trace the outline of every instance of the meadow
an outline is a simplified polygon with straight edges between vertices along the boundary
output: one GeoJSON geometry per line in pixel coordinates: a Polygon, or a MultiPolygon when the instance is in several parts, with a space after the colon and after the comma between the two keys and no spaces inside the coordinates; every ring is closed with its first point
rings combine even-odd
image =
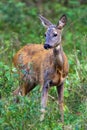
{"type": "Polygon", "coordinates": [[[44,0],[29,0],[31,1],[25,0],[1,0],[0,3],[0,130],[62,130],[64,125],[64,130],[87,130],[87,4],[82,4],[76,0],[70,0],[67,5],[63,3],[65,1],[63,0],[61,3],[56,0],[52,0],[48,1],[44,0]],[[44,44],[45,37],[44,36],[45,30],[40,21],[38,17],[40,13],[55,24],[59,21],[58,20],[62,14],[67,14],[67,24],[63,31],[62,38],[62,44],[65,52],[68,58],[70,68],[69,70],[69,74],[65,83],[64,96],[64,124],[60,123],[60,115],[58,106],[57,101],[57,93],[55,87],[51,88],[49,92],[49,98],[46,116],[44,121],[40,122],[39,118],[41,113],[40,110],[40,103],[41,99],[40,84],[31,92],[27,96],[23,97],[18,95],[19,103],[15,103],[15,98],[13,95],[13,91],[18,87],[20,83],[19,78],[17,71],[12,62],[14,54],[21,48],[25,45],[33,43],[40,44],[44,44]]]}

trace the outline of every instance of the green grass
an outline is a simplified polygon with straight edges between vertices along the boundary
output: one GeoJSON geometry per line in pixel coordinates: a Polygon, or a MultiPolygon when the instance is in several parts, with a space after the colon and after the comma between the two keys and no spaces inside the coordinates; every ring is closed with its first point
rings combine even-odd
{"type": "Polygon", "coordinates": [[[87,71],[87,33],[87,9],[86,5],[79,5],[78,1],[76,3],[70,0],[68,7],[61,5],[56,1],[52,3],[49,1],[43,3],[36,6],[35,2],[30,1],[29,6],[19,0],[1,0],[0,3],[0,130],[62,130],[63,125],[60,121],[60,115],[58,106],[57,101],[57,93],[55,87],[49,90],[49,98],[48,103],[47,112],[45,116],[45,120],[42,122],[40,122],[40,105],[41,97],[40,86],[38,86],[28,95],[24,97],[18,97],[20,102],[15,104],[15,98],[12,94],[13,90],[15,90],[19,84],[19,78],[15,68],[12,63],[12,59],[14,55],[20,48],[28,43],[44,43],[44,35],[45,31],[40,22],[38,18],[38,14],[40,13],[42,14],[54,23],[58,23],[58,18],[63,14],[67,14],[68,19],[67,24],[63,32],[63,38],[62,42],[65,53],[66,52],[69,62],[70,69],[69,70],[69,74],[65,83],[64,100],[64,116],[65,120],[64,124],[65,130],[86,130],[87,128],[87,71]],[[51,98],[53,96],[54,100],[51,98]]]}

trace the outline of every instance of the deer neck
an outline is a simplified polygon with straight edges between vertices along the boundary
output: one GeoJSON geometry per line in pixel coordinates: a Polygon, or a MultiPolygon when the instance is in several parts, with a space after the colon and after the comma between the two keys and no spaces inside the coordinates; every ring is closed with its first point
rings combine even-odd
{"type": "Polygon", "coordinates": [[[63,49],[61,45],[59,45],[53,49],[54,59],[54,63],[55,67],[59,67],[61,70],[63,67],[64,62],[63,49]]]}

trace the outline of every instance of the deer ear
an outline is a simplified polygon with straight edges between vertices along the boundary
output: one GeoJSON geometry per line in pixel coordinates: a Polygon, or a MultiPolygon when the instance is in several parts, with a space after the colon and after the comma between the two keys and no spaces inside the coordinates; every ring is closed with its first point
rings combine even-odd
{"type": "Polygon", "coordinates": [[[53,24],[48,20],[42,16],[40,15],[39,14],[39,19],[40,19],[44,27],[45,26],[47,28],[51,25],[53,24]]]}
{"type": "Polygon", "coordinates": [[[61,29],[66,25],[67,19],[66,15],[62,15],[62,16],[59,21],[57,25],[57,28],[60,29],[61,29]]]}

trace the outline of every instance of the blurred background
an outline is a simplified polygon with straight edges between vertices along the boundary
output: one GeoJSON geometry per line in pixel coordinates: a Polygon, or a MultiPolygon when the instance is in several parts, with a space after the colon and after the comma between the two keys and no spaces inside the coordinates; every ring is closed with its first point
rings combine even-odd
{"type": "Polygon", "coordinates": [[[57,95],[55,87],[49,91],[49,98],[47,112],[45,120],[41,123],[39,122],[40,110],[39,112],[40,106],[40,101],[41,97],[40,86],[37,86],[28,96],[24,97],[20,97],[20,103],[16,104],[13,102],[14,98],[12,95],[12,91],[18,86],[19,82],[18,83],[19,77],[17,72],[12,63],[13,55],[23,46],[31,43],[44,44],[44,36],[45,30],[40,21],[38,17],[39,13],[48,19],[53,23],[56,24],[61,16],[61,15],[66,14],[67,16],[67,24],[63,31],[62,38],[62,43],[64,50],[67,55],[69,62],[70,67],[69,74],[66,81],[65,85],[64,98],[65,124],[64,122],[65,130],[87,130],[87,0],[52,0],[48,1],[44,0],[0,0],[0,130],[62,130],[62,123],[60,123],[60,114],[58,108],[57,99],[57,95]]]}

